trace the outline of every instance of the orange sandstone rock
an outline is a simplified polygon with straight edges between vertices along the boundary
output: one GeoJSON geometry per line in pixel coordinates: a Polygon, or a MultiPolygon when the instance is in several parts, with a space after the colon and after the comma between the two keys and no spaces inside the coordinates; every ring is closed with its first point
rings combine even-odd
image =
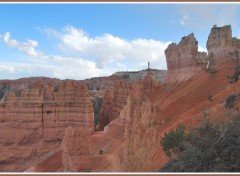
{"type": "Polygon", "coordinates": [[[64,138],[61,145],[62,153],[62,158],[63,164],[65,171],[72,171],[76,172],[83,171],[90,171],[92,167],[92,163],[93,161],[89,151],[89,139],[90,133],[88,128],[86,127],[77,128],[75,127],[68,127],[65,132],[64,138]]]}

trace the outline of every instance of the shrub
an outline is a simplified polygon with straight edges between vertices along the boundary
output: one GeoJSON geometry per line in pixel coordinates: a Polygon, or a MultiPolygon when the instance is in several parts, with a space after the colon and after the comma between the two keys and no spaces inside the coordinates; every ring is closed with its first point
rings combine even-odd
{"type": "Polygon", "coordinates": [[[102,155],[104,151],[102,149],[100,150],[99,151],[99,155],[102,155]]]}
{"type": "Polygon", "coordinates": [[[211,103],[212,99],[212,95],[209,95],[208,98],[208,99],[211,103]]]}
{"type": "Polygon", "coordinates": [[[174,149],[179,149],[180,151],[184,150],[184,148],[183,143],[187,140],[189,136],[184,133],[185,127],[183,126],[178,126],[176,130],[175,131],[173,130],[168,133],[166,133],[164,137],[161,139],[160,143],[163,149],[167,156],[170,156],[170,151],[174,149]]]}
{"type": "Polygon", "coordinates": [[[181,152],[175,160],[172,160],[162,168],[158,171],[167,172],[240,172],[240,159],[239,161],[240,154],[239,150],[240,142],[240,116],[236,117],[230,122],[221,126],[216,126],[209,122],[205,122],[202,126],[192,131],[192,138],[185,144],[185,150],[181,152]]]}
{"type": "Polygon", "coordinates": [[[227,76],[229,83],[233,83],[231,84],[238,82],[240,74],[239,72],[235,72],[233,75],[229,75],[227,76]]]}
{"type": "Polygon", "coordinates": [[[224,108],[225,107],[227,109],[231,109],[233,107],[235,100],[236,102],[236,97],[237,99],[240,95],[240,94],[235,94],[228,96],[225,102],[224,108]]]}

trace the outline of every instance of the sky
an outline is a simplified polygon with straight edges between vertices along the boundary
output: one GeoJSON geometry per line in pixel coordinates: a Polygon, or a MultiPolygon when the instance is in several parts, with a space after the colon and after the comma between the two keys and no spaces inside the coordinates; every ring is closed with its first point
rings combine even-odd
{"type": "Polygon", "coordinates": [[[171,42],[179,43],[182,37],[193,33],[198,42],[198,47],[199,51],[206,51],[206,44],[208,36],[213,25],[221,26],[226,25],[231,25],[234,38],[240,36],[240,3],[224,3],[222,4],[212,3],[115,3],[23,3],[13,4],[1,3],[0,8],[1,25],[0,30],[0,79],[16,79],[26,77],[42,76],[63,79],[74,79],[79,80],[101,76],[108,76],[118,71],[133,71],[146,69],[148,61],[150,62],[150,67],[155,69],[166,70],[167,68],[164,51],[171,42]]]}

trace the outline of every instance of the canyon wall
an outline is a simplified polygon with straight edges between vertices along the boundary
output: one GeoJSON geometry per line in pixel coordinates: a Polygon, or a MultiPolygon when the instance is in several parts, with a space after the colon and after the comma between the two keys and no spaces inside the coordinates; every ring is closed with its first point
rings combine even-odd
{"type": "Polygon", "coordinates": [[[90,132],[88,128],[84,127],[73,127],[71,126],[66,129],[65,133],[64,138],[61,145],[62,155],[62,160],[64,168],[64,171],[77,172],[88,172],[91,170],[93,161],[91,156],[90,155],[90,145],[89,147],[90,141],[90,132]]]}
{"type": "MultiPolygon", "coordinates": [[[[58,90],[54,100],[54,97],[46,99],[43,103],[43,111],[44,131],[47,137],[43,137],[45,141],[62,140],[66,127],[71,126],[77,126],[88,127],[93,132],[94,119],[93,110],[93,106],[89,96],[88,90],[87,86],[83,83],[79,83],[75,81],[67,81],[59,85],[58,90]]],[[[50,92],[48,90],[48,95],[50,92]]]]}
{"type": "Polygon", "coordinates": [[[120,82],[116,83],[113,90],[109,89],[105,93],[103,104],[102,113],[107,112],[112,113],[108,117],[109,123],[104,127],[104,131],[98,131],[89,136],[90,144],[88,145],[90,151],[86,154],[72,154],[72,152],[66,152],[66,144],[73,147],[70,151],[76,151],[84,145],[88,149],[86,140],[82,140],[82,143],[76,144],[81,135],[85,136],[85,133],[81,132],[77,133],[79,135],[72,135],[70,138],[66,131],[62,146],[64,171],[108,171],[117,172],[122,171],[126,172],[135,171],[150,172],[155,170],[163,163],[167,160],[167,157],[164,155],[158,140],[162,136],[162,131],[166,123],[165,119],[159,118],[158,113],[160,112],[160,108],[155,105],[149,97],[153,97],[152,93],[157,90],[162,86],[159,82],[154,80],[150,72],[143,79],[132,85],[125,82],[120,82]],[[84,158],[87,158],[85,164],[81,165],[75,164],[78,163],[84,162],[84,158]]]}
{"type": "MultiPolygon", "coordinates": [[[[59,147],[64,135],[65,129],[70,126],[75,126],[87,128],[92,132],[94,125],[93,108],[88,91],[88,89],[84,82],[80,82],[67,80],[60,82],[56,88],[54,82],[48,84],[43,81],[37,81],[31,88],[17,91],[9,91],[5,93],[0,104],[0,146],[2,150],[0,159],[1,163],[0,169],[7,172],[9,168],[17,166],[16,171],[24,168],[24,163],[33,159],[39,158],[44,153],[54,152],[53,148],[59,147]],[[28,159],[23,162],[15,164],[24,158],[21,154],[15,154],[22,149],[23,149],[30,154],[28,154],[28,159]],[[12,152],[5,154],[7,149],[12,152]]],[[[24,156],[25,152],[22,152],[24,156]]]]}
{"type": "Polygon", "coordinates": [[[127,82],[123,81],[119,81],[114,84],[113,89],[110,88],[106,90],[104,96],[103,101],[103,105],[101,111],[100,119],[99,124],[99,130],[103,130],[105,126],[109,125],[108,124],[119,116],[120,112],[125,104],[127,103],[127,98],[129,95],[131,91],[131,84],[127,82]]]}
{"type": "Polygon", "coordinates": [[[108,88],[107,90],[106,88],[103,98],[103,103],[102,108],[100,113],[99,126],[99,130],[103,130],[105,126],[107,126],[110,122],[111,113],[113,101],[113,92],[112,88],[108,88]]]}

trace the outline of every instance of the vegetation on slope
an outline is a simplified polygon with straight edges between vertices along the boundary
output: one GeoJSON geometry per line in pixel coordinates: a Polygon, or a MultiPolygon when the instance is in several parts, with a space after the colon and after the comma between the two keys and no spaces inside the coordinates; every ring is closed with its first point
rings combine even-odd
{"type": "Polygon", "coordinates": [[[185,127],[183,126],[178,126],[176,130],[175,131],[173,130],[168,133],[165,134],[165,135],[160,142],[162,147],[164,151],[167,156],[170,156],[171,152],[178,150],[178,151],[182,151],[186,148],[184,146],[184,142],[185,142],[189,140],[191,136],[190,135],[186,135],[184,131],[185,129],[185,127]]]}
{"type": "Polygon", "coordinates": [[[158,171],[165,172],[240,172],[240,151],[239,153],[240,146],[240,115],[237,115],[233,120],[220,126],[217,126],[207,121],[202,124],[199,128],[195,129],[191,132],[191,138],[184,141],[184,150],[180,151],[176,159],[173,159],[158,171]]]}

